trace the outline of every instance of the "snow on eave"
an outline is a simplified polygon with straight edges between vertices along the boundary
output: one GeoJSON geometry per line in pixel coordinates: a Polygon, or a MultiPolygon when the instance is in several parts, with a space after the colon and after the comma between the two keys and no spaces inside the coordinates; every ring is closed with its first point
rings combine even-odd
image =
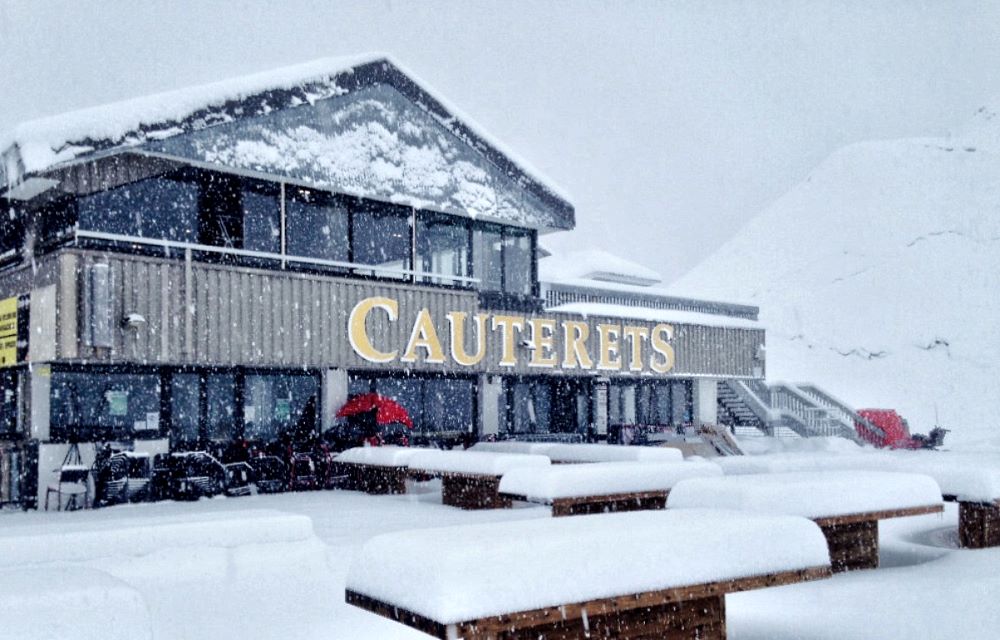
{"type": "Polygon", "coordinates": [[[412,90],[411,100],[442,125],[510,175],[511,170],[522,175],[521,186],[535,192],[560,211],[571,228],[574,212],[569,196],[552,181],[492,136],[418,77],[384,53],[369,53],[357,56],[323,59],[246,76],[126,100],[26,122],[0,135],[0,188],[72,160],[118,147],[126,147],[216,125],[346,93],[360,85],[354,72],[381,65],[386,73],[373,73],[377,80],[406,85],[393,87],[404,92],[412,90]],[[278,96],[279,92],[291,92],[295,95],[278,96]]]}
{"type": "Polygon", "coordinates": [[[573,302],[547,308],[547,312],[570,314],[588,317],[592,316],[678,324],[707,326],[724,328],[765,329],[764,325],[758,321],[734,317],[701,312],[653,308],[637,306],[627,306],[608,303],[592,302],[573,302]]]}

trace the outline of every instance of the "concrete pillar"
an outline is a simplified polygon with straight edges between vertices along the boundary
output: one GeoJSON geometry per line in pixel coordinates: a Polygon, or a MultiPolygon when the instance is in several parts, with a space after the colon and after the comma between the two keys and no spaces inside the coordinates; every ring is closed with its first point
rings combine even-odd
{"type": "Polygon", "coordinates": [[[348,371],[341,369],[328,369],[323,372],[322,381],[321,428],[324,432],[332,428],[335,421],[335,415],[348,399],[348,371]]]}
{"type": "Polygon", "coordinates": [[[496,375],[480,374],[478,381],[479,438],[483,438],[489,435],[498,434],[501,422],[500,409],[500,402],[502,391],[502,378],[496,375]]]}
{"type": "Polygon", "coordinates": [[[695,413],[694,420],[696,424],[705,423],[716,424],[718,419],[717,412],[717,394],[718,384],[717,380],[713,379],[697,378],[694,382],[694,405],[695,413]]]}
{"type": "Polygon", "coordinates": [[[608,392],[609,380],[606,378],[597,378],[593,380],[592,391],[592,420],[595,432],[598,436],[606,436],[608,431],[608,392]]]}

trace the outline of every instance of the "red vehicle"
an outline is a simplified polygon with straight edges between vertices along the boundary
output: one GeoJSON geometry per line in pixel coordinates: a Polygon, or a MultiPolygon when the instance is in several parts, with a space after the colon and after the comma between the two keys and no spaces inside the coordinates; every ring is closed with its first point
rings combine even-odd
{"type": "Polygon", "coordinates": [[[943,445],[944,436],[949,430],[936,426],[928,435],[918,434],[910,435],[908,422],[893,409],[860,409],[856,412],[871,424],[881,430],[881,434],[873,430],[867,425],[856,421],[856,429],[858,433],[866,442],[881,448],[904,449],[933,449],[943,445]]]}

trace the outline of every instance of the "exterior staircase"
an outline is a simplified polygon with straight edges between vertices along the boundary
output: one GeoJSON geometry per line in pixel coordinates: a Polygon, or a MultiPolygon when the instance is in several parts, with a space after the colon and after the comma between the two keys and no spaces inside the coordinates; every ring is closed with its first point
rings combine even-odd
{"type": "Polygon", "coordinates": [[[725,380],[718,383],[718,403],[719,421],[728,424],[738,433],[756,432],[768,435],[779,435],[792,434],[803,437],[816,436],[839,436],[863,443],[855,427],[859,423],[879,434],[881,429],[856,412],[847,404],[812,384],[765,383],[759,380],[725,380]]]}

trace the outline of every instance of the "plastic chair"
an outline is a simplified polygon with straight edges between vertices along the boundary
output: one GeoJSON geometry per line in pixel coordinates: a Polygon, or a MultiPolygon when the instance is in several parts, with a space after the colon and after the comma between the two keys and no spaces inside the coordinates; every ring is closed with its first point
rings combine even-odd
{"type": "Polygon", "coordinates": [[[52,492],[57,494],[57,510],[63,510],[63,496],[68,496],[65,506],[65,510],[87,508],[90,499],[89,482],[90,468],[77,465],[65,465],[60,468],[58,482],[54,485],[49,485],[46,491],[45,510],[49,510],[49,499],[52,492]],[[82,495],[82,505],[79,500],[82,495]]]}

